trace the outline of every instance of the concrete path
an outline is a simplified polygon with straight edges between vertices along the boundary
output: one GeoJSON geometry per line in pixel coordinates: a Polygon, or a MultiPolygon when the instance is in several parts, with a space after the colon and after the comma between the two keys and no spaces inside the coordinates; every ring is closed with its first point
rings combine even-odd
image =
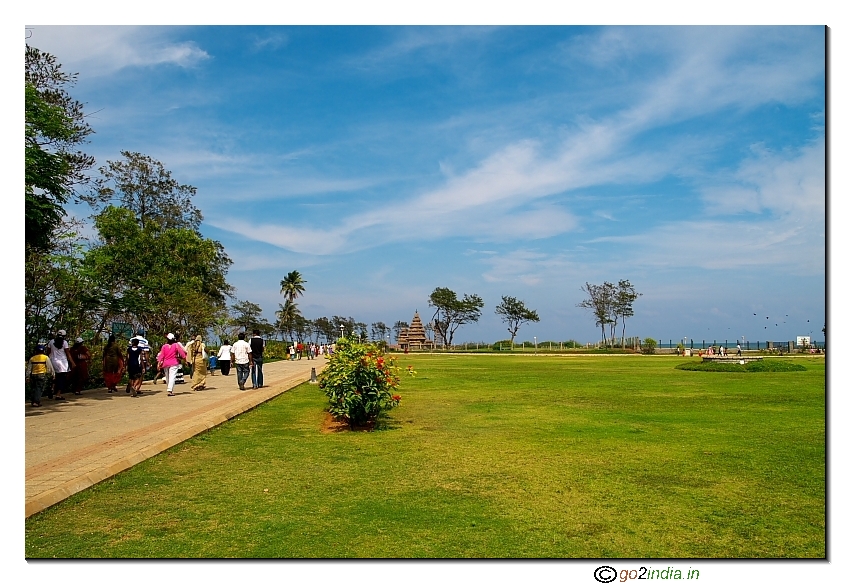
{"type": "Polygon", "coordinates": [[[106,388],[83,391],[82,395],[66,395],[66,402],[42,398],[42,408],[33,408],[26,402],[26,496],[25,513],[28,517],[74,494],[256,406],[310,379],[312,367],[318,374],[327,362],[323,356],[315,360],[281,361],[264,364],[264,388],[239,392],[234,368],[227,377],[218,372],[207,376],[207,390],[192,392],[189,376],[185,375],[186,383],[175,385],[175,397],[167,397],[165,385],[160,380],[156,385],[147,380],[139,397],[133,398],[119,385],[119,392],[108,394],[106,388]]]}

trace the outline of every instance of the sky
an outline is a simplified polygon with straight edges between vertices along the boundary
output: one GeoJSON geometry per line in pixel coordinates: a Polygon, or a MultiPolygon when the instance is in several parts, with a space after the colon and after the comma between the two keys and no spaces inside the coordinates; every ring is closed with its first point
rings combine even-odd
{"type": "MultiPolygon", "coordinates": [[[[222,243],[233,263],[227,276],[239,299],[258,303],[273,323],[283,275],[297,269],[308,283],[298,306],[307,318],[349,316],[366,323],[409,321],[417,309],[425,322],[434,315],[427,298],[437,286],[484,298],[481,320],[458,329],[456,340],[492,342],[510,336],[494,310],[502,296],[514,296],[539,313],[541,322],[523,325],[516,340],[596,342],[602,336],[591,315],[579,308],[583,284],[628,279],[640,293],[625,335],[679,341],[792,340],[803,334],[820,341],[826,320],[825,31],[822,26],[46,26],[32,24],[28,44],[55,55],[65,70],[80,74],[71,94],[84,103],[94,133],[85,149],[102,165],[125,150],[147,154],[162,162],[180,183],[198,187],[195,203],[205,215],[201,233],[222,243]]],[[[92,214],[88,206],[71,206],[68,211],[82,219],[92,214]]]]}

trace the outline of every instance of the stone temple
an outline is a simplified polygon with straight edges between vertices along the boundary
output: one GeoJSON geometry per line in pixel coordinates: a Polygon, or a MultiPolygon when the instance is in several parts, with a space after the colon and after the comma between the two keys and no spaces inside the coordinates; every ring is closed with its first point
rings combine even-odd
{"type": "Polygon", "coordinates": [[[435,347],[433,342],[428,339],[419,315],[417,310],[409,327],[402,330],[399,334],[398,341],[399,349],[407,351],[432,349],[435,347]]]}

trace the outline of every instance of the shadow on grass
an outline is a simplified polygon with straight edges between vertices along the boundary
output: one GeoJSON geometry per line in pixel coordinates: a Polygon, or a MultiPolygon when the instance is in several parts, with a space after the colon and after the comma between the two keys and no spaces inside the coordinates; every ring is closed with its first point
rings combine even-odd
{"type": "Polygon", "coordinates": [[[401,423],[397,421],[387,418],[381,418],[375,421],[372,421],[362,426],[351,426],[345,421],[341,419],[336,419],[326,410],[321,427],[321,433],[330,434],[354,432],[367,432],[395,430],[401,428],[401,423]]]}

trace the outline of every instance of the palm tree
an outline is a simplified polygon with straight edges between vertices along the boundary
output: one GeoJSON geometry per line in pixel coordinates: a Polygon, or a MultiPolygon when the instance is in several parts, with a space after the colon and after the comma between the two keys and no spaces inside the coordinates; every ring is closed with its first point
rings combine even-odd
{"type": "Polygon", "coordinates": [[[295,270],[288,273],[280,283],[281,287],[280,293],[283,294],[287,302],[294,302],[295,299],[303,294],[305,290],[304,284],[307,283],[296,269],[295,270]]]}
{"type": "Polygon", "coordinates": [[[289,333],[290,339],[293,342],[293,333],[295,330],[295,326],[297,319],[301,316],[300,312],[295,303],[287,299],[285,304],[279,304],[280,309],[275,314],[278,318],[277,326],[285,334],[289,333]]]}

